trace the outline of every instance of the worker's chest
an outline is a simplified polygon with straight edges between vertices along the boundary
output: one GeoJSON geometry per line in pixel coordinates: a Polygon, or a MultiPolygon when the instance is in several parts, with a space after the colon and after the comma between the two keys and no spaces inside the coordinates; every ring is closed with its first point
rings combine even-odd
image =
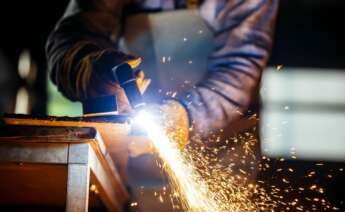
{"type": "Polygon", "coordinates": [[[213,35],[204,22],[197,10],[180,10],[178,11],[157,13],[151,14],[143,14],[129,17],[126,21],[124,38],[121,42],[121,48],[128,52],[139,56],[143,58],[143,62],[141,67],[145,70],[146,76],[153,79],[152,87],[149,92],[165,94],[170,91],[175,92],[180,92],[191,87],[202,78],[207,69],[207,58],[213,48],[213,35]]]}

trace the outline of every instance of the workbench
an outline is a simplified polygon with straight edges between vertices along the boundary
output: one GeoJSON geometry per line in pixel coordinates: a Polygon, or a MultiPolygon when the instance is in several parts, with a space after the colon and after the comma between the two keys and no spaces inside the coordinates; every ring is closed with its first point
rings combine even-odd
{"type": "Polygon", "coordinates": [[[73,120],[41,119],[34,119],[30,117],[14,115],[3,118],[4,122],[0,127],[0,209],[29,209],[33,211],[59,211],[64,210],[69,212],[86,211],[91,209],[106,207],[108,211],[122,211],[128,202],[129,198],[123,179],[120,175],[116,166],[108,151],[99,131],[94,127],[86,127],[90,124],[73,120]]]}

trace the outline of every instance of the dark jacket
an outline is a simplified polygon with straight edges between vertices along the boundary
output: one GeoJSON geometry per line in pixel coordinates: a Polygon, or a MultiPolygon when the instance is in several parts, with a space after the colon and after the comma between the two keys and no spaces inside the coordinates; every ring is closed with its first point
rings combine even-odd
{"type": "MultiPolygon", "coordinates": [[[[278,4],[278,0],[204,0],[200,7],[200,13],[215,35],[215,48],[208,61],[208,75],[192,89],[176,98],[187,108],[194,131],[203,135],[208,135],[212,131],[223,129],[233,123],[241,117],[257,94],[262,72],[266,65],[272,45],[272,37],[278,4]]],[[[69,5],[64,15],[48,38],[46,49],[48,63],[52,79],[62,93],[73,101],[81,101],[91,97],[118,92],[119,86],[115,83],[107,70],[129,57],[118,51],[118,43],[122,31],[121,26],[123,19],[126,15],[125,8],[130,8],[130,12],[147,11],[171,10],[186,6],[186,0],[71,0],[69,5]]]]}

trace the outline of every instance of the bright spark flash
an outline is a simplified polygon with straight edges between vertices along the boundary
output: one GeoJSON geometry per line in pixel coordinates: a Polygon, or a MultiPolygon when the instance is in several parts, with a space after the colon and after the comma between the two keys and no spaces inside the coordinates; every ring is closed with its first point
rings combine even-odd
{"type": "MultiPolygon", "coordinates": [[[[272,171],[270,159],[263,156],[261,161],[255,154],[253,150],[258,143],[254,133],[247,132],[242,135],[240,134],[233,138],[225,141],[225,144],[209,148],[202,144],[211,142],[220,144],[221,140],[217,138],[205,141],[194,142],[202,145],[199,147],[187,148],[183,150],[179,149],[178,142],[172,139],[166,129],[168,121],[164,121],[158,118],[148,111],[141,111],[137,115],[132,123],[144,129],[162,160],[173,191],[172,200],[178,199],[185,211],[208,212],[218,212],[229,211],[233,212],[242,211],[273,211],[283,209],[283,211],[288,210],[316,211],[325,210],[339,210],[339,208],[334,206],[324,198],[325,190],[320,185],[314,184],[312,180],[307,187],[295,187],[289,176],[299,172],[291,167],[283,168],[277,167],[274,176],[273,176],[277,183],[258,180],[254,182],[249,181],[252,175],[250,170],[255,170],[256,163],[261,172],[272,171]],[[221,158],[217,157],[221,154],[223,159],[227,154],[231,155],[234,159],[223,163],[221,158]]],[[[317,175],[315,170],[310,170],[306,172],[306,179],[312,179],[317,175]]],[[[317,163],[315,167],[323,167],[323,163],[317,163]]],[[[284,163],[283,157],[278,163],[284,163]]],[[[343,173],[343,167],[338,171],[343,173]]]]}
{"type": "Polygon", "coordinates": [[[171,182],[180,194],[183,206],[190,211],[220,211],[217,204],[208,188],[207,184],[202,179],[200,175],[195,170],[194,166],[185,158],[184,158],[175,142],[171,142],[165,134],[163,129],[160,126],[153,115],[145,111],[140,111],[134,121],[134,122],[143,128],[147,133],[153,144],[157,150],[161,158],[163,159],[167,166],[167,172],[170,177],[171,182]]]}

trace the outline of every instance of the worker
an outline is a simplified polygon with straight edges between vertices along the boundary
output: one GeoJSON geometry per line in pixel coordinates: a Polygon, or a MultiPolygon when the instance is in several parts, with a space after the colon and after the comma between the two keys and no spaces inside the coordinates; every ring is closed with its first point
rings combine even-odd
{"type": "MultiPolygon", "coordinates": [[[[272,38],[278,3],[278,0],[202,0],[200,4],[200,14],[214,34],[215,47],[208,61],[208,74],[192,88],[184,93],[162,103],[159,107],[164,114],[179,128],[180,144],[183,148],[193,138],[206,138],[236,123],[244,114],[257,95],[262,72],[267,63],[272,45],[272,38]]],[[[115,94],[118,100],[119,112],[128,111],[128,103],[123,91],[112,75],[111,71],[113,67],[126,62],[135,68],[140,62],[140,58],[119,51],[118,44],[123,32],[123,20],[129,14],[146,11],[150,12],[167,11],[186,7],[190,1],[186,0],[71,0],[68,7],[63,16],[49,36],[46,46],[46,51],[51,78],[61,92],[72,101],[82,101],[100,96],[115,94]]],[[[142,91],[147,85],[141,72],[138,81],[142,91]]]]}
{"type": "MultiPolygon", "coordinates": [[[[272,44],[272,37],[277,8],[278,0],[204,0],[200,7],[200,13],[215,35],[215,48],[209,59],[207,76],[192,89],[172,100],[162,104],[165,112],[173,114],[179,114],[176,120],[187,133],[190,126],[191,134],[205,137],[236,122],[247,109],[257,94],[262,72],[266,65],[272,44]]],[[[131,11],[152,11],[177,9],[186,6],[188,0],[159,0],[155,1],[145,0],[140,1],[130,0],[71,0],[65,13],[49,37],[46,46],[48,66],[51,71],[51,78],[61,92],[72,101],[81,101],[99,96],[113,94],[117,95],[120,112],[129,107],[122,90],[115,80],[111,73],[112,68],[126,61],[135,66],[140,63],[140,59],[123,53],[118,50],[118,42],[122,34],[122,21],[125,16],[125,8],[131,8],[131,11]]]]}

